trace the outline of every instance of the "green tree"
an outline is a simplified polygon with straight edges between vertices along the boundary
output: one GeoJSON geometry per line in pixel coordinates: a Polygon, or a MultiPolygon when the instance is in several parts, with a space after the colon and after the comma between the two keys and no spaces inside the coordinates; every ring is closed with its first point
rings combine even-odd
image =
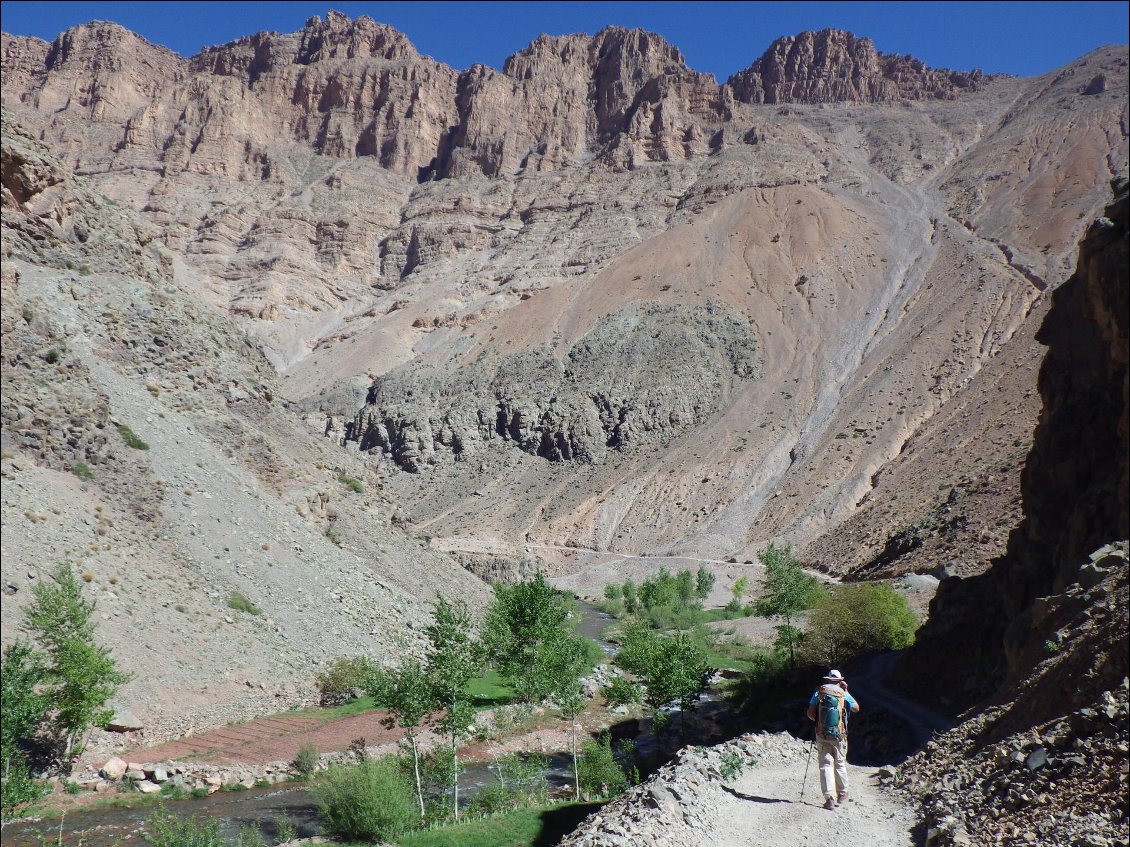
{"type": "Polygon", "coordinates": [[[435,724],[437,729],[449,739],[452,756],[453,813],[455,820],[459,818],[458,795],[458,781],[459,767],[457,748],[458,739],[466,733],[473,719],[473,713],[468,694],[468,684],[480,667],[478,659],[481,649],[473,637],[470,617],[465,603],[458,601],[451,603],[439,596],[433,607],[433,622],[425,630],[429,643],[424,668],[424,672],[438,708],[443,712],[435,724]]]}
{"type": "Polygon", "coordinates": [[[646,687],[645,701],[651,709],[654,717],[658,718],[661,708],[677,702],[684,717],[706,687],[710,674],[710,668],[706,655],[689,635],[681,632],[670,636],[662,636],[643,626],[635,626],[625,632],[623,645],[617,660],[624,667],[639,677],[646,687]]]}
{"type": "Polygon", "coordinates": [[[540,697],[533,675],[540,647],[545,640],[552,638],[567,625],[570,611],[570,602],[545,581],[540,571],[533,580],[520,582],[510,586],[495,585],[495,594],[483,622],[483,649],[501,673],[512,680],[519,697],[528,702],[536,702],[540,697]]]}
{"type": "Polygon", "coordinates": [[[679,607],[688,607],[696,598],[697,600],[695,577],[688,568],[679,572],[675,578],[675,589],[677,594],[679,607]]]}
{"type": "Polygon", "coordinates": [[[638,607],[638,597],[637,588],[635,584],[631,579],[627,579],[622,586],[621,591],[623,598],[625,611],[630,614],[635,613],[638,607]]]}
{"type": "Polygon", "coordinates": [[[732,598],[727,608],[732,612],[740,611],[743,597],[747,593],[749,586],[749,578],[744,575],[735,580],[731,587],[732,598]]]}
{"type": "Polygon", "coordinates": [[[373,698],[376,705],[387,710],[390,714],[381,722],[388,729],[398,726],[406,730],[406,737],[411,751],[415,790],[421,819],[425,817],[425,805],[420,770],[420,762],[417,737],[419,729],[427,717],[436,710],[436,696],[421,663],[414,659],[408,659],[392,670],[376,669],[367,679],[364,686],[366,693],[373,698]]]}
{"type": "Polygon", "coordinates": [[[677,604],[678,596],[678,591],[675,578],[664,566],[657,573],[645,579],[639,589],[639,601],[648,610],[662,607],[673,607],[677,604]]]}
{"type": "Polygon", "coordinates": [[[580,783],[587,796],[608,796],[620,794],[627,785],[628,778],[612,751],[609,733],[603,732],[599,739],[586,739],[583,745],[580,758],[580,783]]]}
{"type": "Polygon", "coordinates": [[[805,574],[789,545],[779,548],[771,543],[757,557],[766,570],[762,586],[763,594],[754,607],[761,616],[784,618],[784,627],[778,629],[778,647],[788,650],[790,665],[795,665],[795,651],[799,640],[795,635],[797,631],[794,622],[799,613],[815,606],[828,595],[815,577],[805,574]]]}
{"type": "Polygon", "coordinates": [[[714,587],[716,579],[714,574],[705,568],[705,565],[700,565],[696,573],[695,586],[695,594],[700,601],[705,601],[714,587]]]}
{"type": "Polygon", "coordinates": [[[81,738],[94,726],[102,726],[112,718],[113,710],[105,706],[117,690],[129,677],[118,670],[108,648],[95,645],[92,617],[96,604],[83,598],[82,590],[69,565],[63,562],[57,569],[53,582],[43,579],[33,589],[33,601],[25,610],[25,628],[45,651],[48,662],[46,678],[49,690],[49,699],[54,709],[53,723],[63,748],[62,755],[64,762],[69,762],[81,738]]]}
{"type": "Polygon", "coordinates": [[[2,682],[2,718],[0,725],[0,806],[5,820],[18,806],[36,799],[42,793],[40,785],[31,778],[24,747],[33,736],[47,714],[48,700],[37,688],[45,678],[46,672],[42,657],[27,642],[17,641],[4,648],[0,671],[2,682]]]}
{"type": "Polygon", "coordinates": [[[580,678],[591,666],[585,641],[582,637],[558,628],[540,645],[533,673],[536,689],[540,695],[553,701],[570,724],[575,797],[580,799],[580,784],[578,768],[577,717],[587,702],[581,689],[580,678]]]}
{"type": "Polygon", "coordinates": [[[878,583],[854,583],[837,586],[829,599],[811,611],[803,651],[815,661],[830,664],[841,664],[866,652],[903,649],[912,645],[919,621],[908,605],[905,597],[887,585],[878,583]]]}

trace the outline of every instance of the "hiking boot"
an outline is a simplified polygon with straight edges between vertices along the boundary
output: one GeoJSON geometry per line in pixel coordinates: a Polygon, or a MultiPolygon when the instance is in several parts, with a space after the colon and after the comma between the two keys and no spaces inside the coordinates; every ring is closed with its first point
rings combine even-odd
{"type": "Polygon", "coordinates": [[[827,796],[823,806],[824,810],[834,810],[836,807],[836,803],[834,798],[831,795],[827,796]]]}
{"type": "Polygon", "coordinates": [[[849,796],[847,791],[843,791],[838,794],[837,801],[837,805],[847,804],[845,803],[848,802],[849,796]]]}

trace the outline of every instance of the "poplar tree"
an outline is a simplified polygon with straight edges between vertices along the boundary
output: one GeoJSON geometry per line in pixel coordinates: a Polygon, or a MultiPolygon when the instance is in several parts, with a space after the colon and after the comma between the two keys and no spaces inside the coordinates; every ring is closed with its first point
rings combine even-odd
{"type": "Polygon", "coordinates": [[[479,669],[478,657],[480,649],[473,636],[470,617],[465,603],[458,601],[451,603],[440,597],[435,601],[433,610],[434,620],[425,630],[429,643],[424,668],[427,683],[435,698],[435,705],[443,713],[435,723],[436,728],[449,739],[453,763],[452,779],[454,798],[453,813],[456,821],[459,817],[458,794],[459,762],[457,752],[457,740],[466,734],[473,720],[473,712],[468,691],[469,682],[479,669]]]}
{"type": "Polygon", "coordinates": [[[381,722],[388,730],[396,726],[405,729],[411,752],[416,793],[421,819],[426,817],[420,770],[417,733],[420,727],[436,709],[436,695],[420,662],[410,658],[397,667],[387,671],[379,670],[370,676],[365,685],[366,693],[372,697],[377,706],[386,709],[390,714],[381,722]]]}

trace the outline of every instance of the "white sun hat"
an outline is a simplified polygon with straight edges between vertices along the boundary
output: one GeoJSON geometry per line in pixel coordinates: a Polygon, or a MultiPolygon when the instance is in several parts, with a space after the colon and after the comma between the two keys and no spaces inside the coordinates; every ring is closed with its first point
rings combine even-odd
{"type": "Polygon", "coordinates": [[[829,671],[827,675],[824,678],[825,681],[838,682],[843,681],[843,676],[839,670],[834,669],[829,671]]]}

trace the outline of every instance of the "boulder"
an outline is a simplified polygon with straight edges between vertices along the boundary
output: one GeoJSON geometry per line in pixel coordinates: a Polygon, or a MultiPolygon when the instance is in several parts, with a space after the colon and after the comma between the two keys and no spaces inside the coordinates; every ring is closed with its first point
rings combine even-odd
{"type": "Polygon", "coordinates": [[[106,779],[115,781],[121,779],[125,774],[128,768],[127,763],[123,760],[117,757],[110,758],[101,768],[100,772],[106,779]]]}
{"type": "Polygon", "coordinates": [[[138,791],[144,794],[149,794],[159,792],[161,789],[159,785],[147,780],[142,780],[137,783],[136,788],[138,791]]]}
{"type": "Polygon", "coordinates": [[[115,710],[114,714],[110,721],[106,724],[105,729],[112,732],[130,732],[140,730],[144,728],[142,723],[130,709],[124,707],[115,710]]]}

